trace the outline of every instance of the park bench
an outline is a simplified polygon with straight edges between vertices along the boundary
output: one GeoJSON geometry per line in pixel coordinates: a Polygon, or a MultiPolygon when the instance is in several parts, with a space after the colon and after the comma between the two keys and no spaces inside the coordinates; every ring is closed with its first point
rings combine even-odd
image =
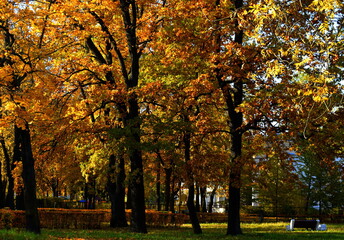
{"type": "Polygon", "coordinates": [[[327,230],[327,228],[325,224],[320,224],[320,221],[318,220],[297,220],[293,219],[290,221],[290,225],[287,226],[287,230],[293,231],[296,228],[306,228],[307,230],[309,229],[322,231],[327,230]]]}

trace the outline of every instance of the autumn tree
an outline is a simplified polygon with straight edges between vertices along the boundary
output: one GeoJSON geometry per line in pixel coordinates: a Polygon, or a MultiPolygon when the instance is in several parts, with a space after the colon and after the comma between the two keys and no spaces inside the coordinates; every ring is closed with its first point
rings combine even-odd
{"type": "Polygon", "coordinates": [[[24,15],[33,13],[29,9],[24,6],[20,7],[15,3],[6,1],[1,3],[1,38],[2,42],[1,51],[1,56],[2,83],[2,104],[3,102],[2,120],[7,122],[7,126],[14,125],[14,140],[13,155],[14,161],[23,163],[22,175],[24,186],[24,196],[26,219],[26,226],[27,230],[35,233],[40,233],[40,228],[36,198],[36,185],[34,163],[31,140],[30,125],[31,120],[29,115],[30,107],[32,107],[26,97],[30,97],[32,86],[34,82],[33,74],[36,70],[34,66],[36,62],[30,58],[37,58],[35,50],[31,50],[29,46],[30,41],[37,43],[34,39],[27,38],[30,30],[29,25],[24,24],[24,15]]]}
{"type": "MultiPolygon", "coordinates": [[[[146,1],[104,1],[100,3],[96,1],[85,1],[77,2],[72,1],[68,2],[53,4],[51,10],[56,13],[55,21],[59,22],[63,34],[70,34],[68,42],[75,41],[68,50],[71,54],[65,59],[60,67],[66,85],[77,92],[87,96],[81,104],[83,110],[83,116],[91,116],[90,112],[96,119],[104,116],[106,111],[110,111],[112,132],[119,132],[123,135],[117,138],[126,143],[126,154],[130,160],[131,172],[129,177],[132,200],[132,230],[139,232],[146,232],[145,217],[143,173],[141,142],[141,131],[140,108],[136,91],[140,85],[140,58],[145,51],[148,43],[152,40],[159,18],[157,11],[163,2],[159,3],[146,1]],[[70,24],[64,26],[62,22],[69,22],[70,24]],[[79,6],[75,12],[75,5],[79,6]]],[[[99,120],[95,119],[94,123],[98,125],[99,120]]],[[[71,106],[70,111],[76,108],[71,106]]],[[[122,155],[117,157],[122,160],[122,155]]],[[[100,125],[105,123],[101,120],[100,125]]],[[[49,24],[54,25],[53,21],[49,24]]]]}

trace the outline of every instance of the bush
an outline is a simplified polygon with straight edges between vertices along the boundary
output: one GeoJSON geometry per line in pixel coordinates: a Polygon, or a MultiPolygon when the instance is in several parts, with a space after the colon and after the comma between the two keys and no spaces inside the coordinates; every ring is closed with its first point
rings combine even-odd
{"type": "Polygon", "coordinates": [[[197,213],[200,223],[222,223],[227,222],[228,218],[226,213],[204,213],[201,212],[197,213]]]}
{"type": "Polygon", "coordinates": [[[0,228],[4,228],[8,230],[12,228],[13,225],[14,215],[12,211],[7,209],[1,209],[0,212],[0,228]]]}
{"type": "Polygon", "coordinates": [[[39,213],[40,217],[41,227],[46,228],[60,228],[67,229],[65,228],[86,229],[99,229],[104,218],[104,212],[96,210],[72,209],[39,209],[39,213]]]}

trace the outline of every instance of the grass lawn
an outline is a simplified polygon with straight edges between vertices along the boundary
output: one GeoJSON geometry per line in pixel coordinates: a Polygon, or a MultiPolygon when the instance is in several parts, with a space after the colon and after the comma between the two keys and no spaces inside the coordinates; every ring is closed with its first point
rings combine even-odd
{"type": "Polygon", "coordinates": [[[62,240],[67,239],[72,240],[90,240],[101,239],[105,240],[144,239],[170,240],[205,239],[209,240],[214,239],[236,239],[243,240],[266,239],[280,239],[284,240],[293,239],[307,239],[318,240],[322,239],[335,240],[344,239],[344,224],[328,224],[328,230],[320,232],[318,231],[309,231],[301,229],[292,232],[288,232],[284,229],[287,223],[266,223],[262,224],[242,224],[244,235],[234,237],[225,235],[226,231],[226,224],[202,224],[203,231],[203,235],[194,235],[192,232],[191,225],[184,225],[179,228],[148,228],[149,234],[139,234],[131,233],[126,229],[114,229],[90,230],[59,230],[43,229],[42,234],[38,236],[17,230],[0,230],[0,239],[7,240],[39,240],[43,239],[62,240]]]}

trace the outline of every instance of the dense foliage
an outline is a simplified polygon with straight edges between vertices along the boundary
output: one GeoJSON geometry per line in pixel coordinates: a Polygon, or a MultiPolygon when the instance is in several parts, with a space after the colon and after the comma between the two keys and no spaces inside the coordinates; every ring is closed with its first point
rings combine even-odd
{"type": "Polygon", "coordinates": [[[344,6],[341,0],[200,0],[170,0],[163,1],[141,0],[45,0],[41,1],[1,0],[0,5],[0,140],[2,155],[0,163],[0,207],[25,209],[29,231],[40,233],[36,198],[67,196],[72,199],[87,201],[84,207],[93,208],[100,198],[111,201],[111,227],[126,227],[125,207],[132,208],[131,227],[134,232],[147,233],[145,207],[153,206],[159,210],[176,211],[186,206],[195,233],[202,233],[196,211],[212,211],[214,193],[229,201],[224,204],[229,213],[227,234],[240,235],[240,207],[252,204],[252,196],[256,196],[260,207],[249,211],[263,211],[277,215],[292,211],[296,213],[308,213],[318,206],[319,214],[343,210],[343,118],[344,6]]]}

